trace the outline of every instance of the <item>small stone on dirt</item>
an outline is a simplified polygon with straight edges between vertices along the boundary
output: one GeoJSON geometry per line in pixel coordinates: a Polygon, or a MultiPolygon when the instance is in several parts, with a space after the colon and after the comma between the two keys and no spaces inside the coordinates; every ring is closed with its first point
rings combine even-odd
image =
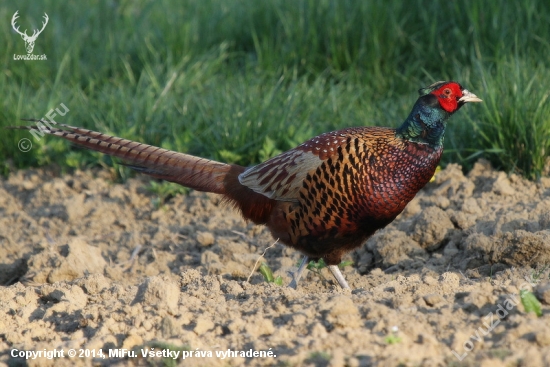
{"type": "Polygon", "coordinates": [[[196,321],[196,325],[193,330],[199,336],[214,328],[215,324],[210,320],[212,319],[203,316],[199,316],[196,321]]]}
{"type": "Polygon", "coordinates": [[[423,298],[425,302],[427,305],[432,307],[444,301],[444,300],[439,294],[433,293],[434,294],[429,294],[424,296],[423,298]]]}
{"type": "Polygon", "coordinates": [[[210,245],[214,244],[215,239],[213,234],[209,232],[197,232],[197,241],[203,246],[210,246],[210,245]]]}
{"type": "Polygon", "coordinates": [[[536,295],[538,299],[542,302],[547,305],[550,305],[550,283],[546,282],[548,283],[543,283],[538,285],[536,288],[536,295]]]}

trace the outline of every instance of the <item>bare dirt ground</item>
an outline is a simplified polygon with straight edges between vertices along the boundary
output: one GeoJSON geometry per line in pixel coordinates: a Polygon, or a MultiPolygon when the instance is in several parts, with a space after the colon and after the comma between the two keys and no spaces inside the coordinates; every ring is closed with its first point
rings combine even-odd
{"type": "MultiPolygon", "coordinates": [[[[493,170],[481,160],[467,176],[454,164],[439,173],[394,223],[371,238],[361,249],[348,256],[355,264],[343,269],[353,291],[340,291],[325,268],[320,274],[310,271],[296,290],[266,282],[257,271],[246,281],[261,253],[274,242],[266,229],[244,222],[236,212],[223,206],[217,196],[195,192],[174,197],[158,208],[153,193],[146,191],[147,179],[139,177],[122,184],[112,183],[106,170],[61,175],[53,169],[20,170],[0,182],[0,285],[0,329],[0,365],[112,365],[267,366],[550,366],[550,282],[543,264],[550,264],[550,177],[534,183],[493,170]],[[542,303],[542,317],[526,313],[518,295],[523,287],[533,292],[542,303]],[[46,352],[63,351],[63,357],[27,359],[20,357],[26,352],[46,352]],[[176,360],[148,355],[152,352],[180,351],[176,360]],[[122,348],[137,356],[125,356],[122,348]],[[76,357],[67,356],[74,349],[76,357]]],[[[289,284],[288,272],[298,263],[300,255],[278,243],[267,251],[263,260],[289,284]]]]}

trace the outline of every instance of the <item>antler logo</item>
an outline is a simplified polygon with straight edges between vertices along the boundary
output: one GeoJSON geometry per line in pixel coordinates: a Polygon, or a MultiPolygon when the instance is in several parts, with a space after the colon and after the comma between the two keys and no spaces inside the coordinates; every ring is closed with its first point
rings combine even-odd
{"type": "Polygon", "coordinates": [[[45,21],[43,22],[42,29],[38,30],[33,30],[32,36],[28,36],[26,32],[27,30],[23,32],[19,31],[19,26],[16,26],[16,20],[19,16],[18,15],[18,11],[16,11],[12,18],[11,24],[13,28],[17,33],[21,35],[25,43],[25,47],[28,54],[32,53],[34,48],[35,42],[39,34],[43,31],[47,24],[49,19],[47,14],[45,12],[44,19],[45,21]]]}

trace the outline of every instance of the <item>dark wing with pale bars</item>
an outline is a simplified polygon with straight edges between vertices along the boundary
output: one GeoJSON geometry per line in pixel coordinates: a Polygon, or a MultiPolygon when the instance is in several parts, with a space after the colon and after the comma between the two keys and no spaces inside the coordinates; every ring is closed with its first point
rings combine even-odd
{"type": "Polygon", "coordinates": [[[308,141],[295,148],[248,169],[238,176],[240,183],[258,193],[272,199],[284,201],[299,201],[299,192],[307,175],[320,167],[325,160],[332,156],[337,154],[337,149],[340,145],[345,144],[349,135],[342,131],[336,131],[323,134],[308,141]]]}

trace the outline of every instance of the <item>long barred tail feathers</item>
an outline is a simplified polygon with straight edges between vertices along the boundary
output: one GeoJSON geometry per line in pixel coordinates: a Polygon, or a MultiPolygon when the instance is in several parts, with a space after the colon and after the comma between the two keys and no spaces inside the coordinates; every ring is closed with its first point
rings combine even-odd
{"type": "Polygon", "coordinates": [[[90,130],[59,123],[52,123],[41,120],[24,120],[38,123],[30,126],[19,126],[10,128],[37,131],[41,134],[47,134],[57,136],[83,147],[119,158],[127,165],[136,170],[147,174],[151,176],[173,182],[201,191],[225,194],[224,179],[232,166],[227,164],[165,149],[113,136],[90,130]]]}

